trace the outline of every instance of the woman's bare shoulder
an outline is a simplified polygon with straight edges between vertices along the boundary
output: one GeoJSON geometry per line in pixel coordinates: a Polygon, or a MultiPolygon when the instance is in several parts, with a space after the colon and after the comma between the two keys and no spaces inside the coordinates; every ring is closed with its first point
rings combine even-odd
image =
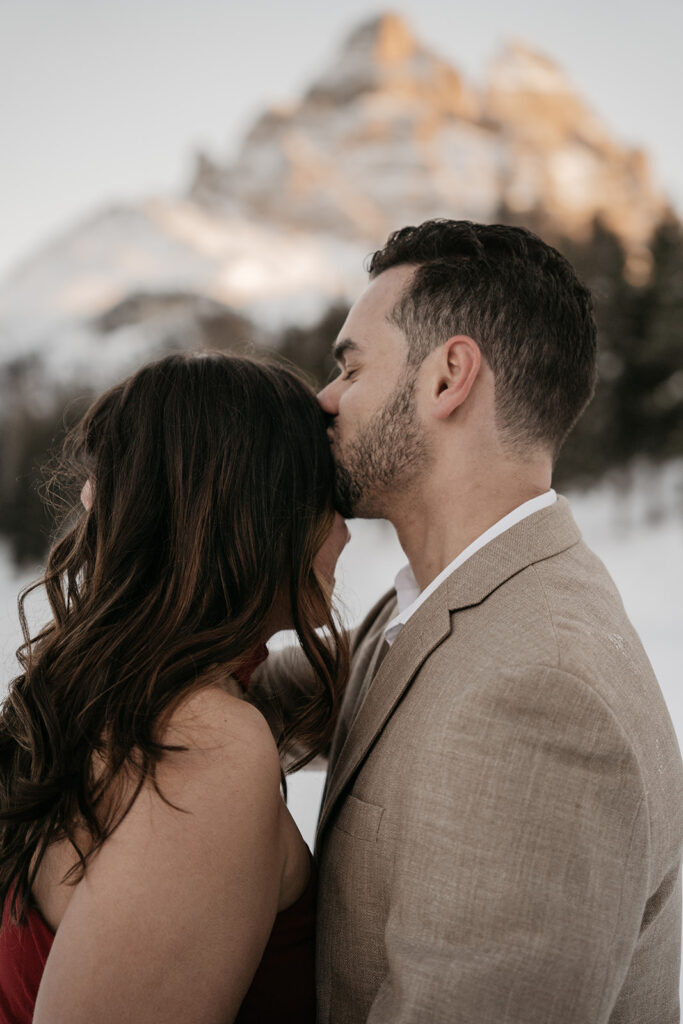
{"type": "Polygon", "coordinates": [[[195,978],[200,978],[206,1019],[219,1019],[214,1006],[227,1006],[225,1020],[233,1018],[259,960],[278,907],[286,853],[282,832],[279,761],[275,744],[260,713],[229,694],[209,687],[189,697],[175,709],[159,739],[167,745],[184,748],[164,751],[156,767],[155,780],[147,778],[123,820],[90,861],[84,881],[76,886],[63,913],[41,987],[35,1021],[157,1020],[159,998],[165,1008],[164,1019],[197,1019],[195,978]],[[184,970],[168,972],[168,964],[182,964],[184,970]]]}
{"type": "Polygon", "coordinates": [[[174,709],[161,734],[161,741],[168,747],[185,748],[177,751],[171,751],[162,759],[160,767],[173,764],[175,752],[180,756],[179,764],[241,775],[246,771],[262,783],[269,782],[279,793],[280,763],[277,747],[265,718],[255,707],[218,686],[210,685],[191,694],[174,709]]]}

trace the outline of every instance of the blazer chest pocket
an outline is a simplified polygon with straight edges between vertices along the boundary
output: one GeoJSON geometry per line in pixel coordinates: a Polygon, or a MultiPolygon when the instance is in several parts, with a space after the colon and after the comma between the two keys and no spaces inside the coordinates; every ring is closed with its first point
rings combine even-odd
{"type": "Polygon", "coordinates": [[[363,801],[349,794],[344,800],[340,811],[334,823],[335,828],[355,838],[371,843],[377,840],[381,821],[384,811],[383,807],[363,801]]]}

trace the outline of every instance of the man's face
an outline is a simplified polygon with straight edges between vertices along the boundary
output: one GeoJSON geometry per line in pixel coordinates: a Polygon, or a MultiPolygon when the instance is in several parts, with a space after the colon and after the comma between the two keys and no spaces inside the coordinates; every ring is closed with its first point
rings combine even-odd
{"type": "Polygon", "coordinates": [[[351,309],[335,345],[335,354],[341,372],[318,396],[322,409],[333,418],[328,432],[336,465],[336,505],[345,517],[360,516],[368,518],[387,517],[400,489],[413,482],[427,462],[428,448],[416,414],[415,391],[417,371],[407,366],[407,342],[401,330],[389,319],[396,303],[414,273],[414,267],[400,266],[386,271],[373,280],[351,309]]]}

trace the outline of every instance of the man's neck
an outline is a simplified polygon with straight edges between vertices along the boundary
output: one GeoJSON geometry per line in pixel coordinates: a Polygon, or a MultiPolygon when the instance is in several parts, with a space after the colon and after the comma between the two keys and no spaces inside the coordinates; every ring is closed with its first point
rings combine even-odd
{"type": "Polygon", "coordinates": [[[465,549],[490,528],[515,509],[526,502],[547,492],[550,487],[550,473],[538,473],[514,480],[506,473],[506,479],[488,483],[479,480],[459,486],[457,492],[437,487],[423,488],[407,497],[392,513],[391,519],[421,591],[465,549]]]}

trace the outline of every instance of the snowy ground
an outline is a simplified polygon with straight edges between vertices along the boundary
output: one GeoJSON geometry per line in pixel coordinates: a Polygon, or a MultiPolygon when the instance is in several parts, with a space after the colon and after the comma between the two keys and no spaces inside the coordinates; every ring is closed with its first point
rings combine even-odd
{"type": "MultiPolygon", "coordinates": [[[[641,474],[638,487],[625,495],[609,485],[584,495],[571,496],[574,514],[587,542],[604,561],[620,589],[626,609],[639,632],[654,667],[671,714],[680,743],[683,748],[683,552],[683,462],[669,467],[665,474],[641,474]]],[[[346,611],[347,622],[355,623],[392,582],[404,559],[393,532],[385,522],[351,522],[352,539],[339,562],[337,594],[346,611]]],[[[19,589],[32,574],[15,575],[11,570],[5,553],[0,550],[0,695],[17,668],[12,653],[20,641],[15,601],[19,589]]],[[[289,779],[289,805],[308,843],[312,845],[324,778],[322,772],[308,771],[289,779]]],[[[44,606],[34,600],[30,617],[36,622],[44,615],[44,606]]]]}

